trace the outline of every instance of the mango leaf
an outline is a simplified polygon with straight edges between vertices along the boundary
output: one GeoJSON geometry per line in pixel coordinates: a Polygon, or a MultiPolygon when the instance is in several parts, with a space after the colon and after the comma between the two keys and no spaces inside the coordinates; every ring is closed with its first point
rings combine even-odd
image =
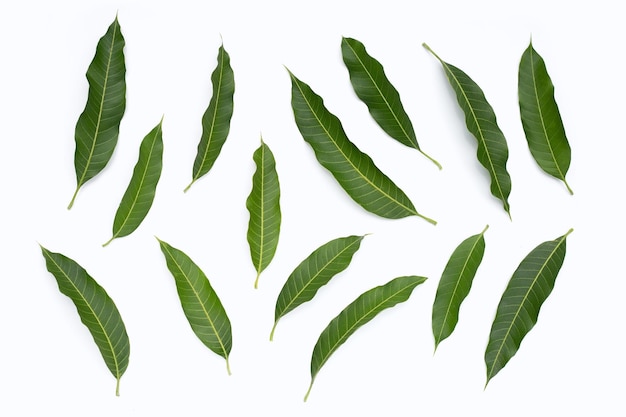
{"type": "Polygon", "coordinates": [[[192,329],[201,342],[211,350],[225,359],[228,373],[230,376],[229,356],[232,346],[232,334],[230,321],[220,300],[202,270],[183,252],[156,238],[166,259],[167,266],[174,278],[183,311],[192,329]]]}
{"type": "Polygon", "coordinates": [[[520,111],[522,123],[531,154],[542,170],[556,178],[562,180],[570,193],[574,194],[565,178],[571,159],[571,151],[557,104],[554,97],[554,86],[548,73],[543,58],[533,49],[532,41],[522,56],[519,67],[518,88],[520,111]]]}
{"type": "Polygon", "coordinates": [[[387,134],[401,143],[417,150],[434,163],[441,169],[441,165],[437,161],[421,150],[411,121],[403,106],[398,92],[388,79],[380,62],[368,54],[364,45],[358,40],[343,37],[341,45],[343,60],[349,72],[350,79],[355,92],[360,99],[366,104],[372,117],[387,134]]]}
{"type": "Polygon", "coordinates": [[[432,316],[432,326],[436,350],[440,342],[450,336],[457,323],[461,304],[469,293],[475,275],[483,257],[485,248],[484,234],[488,228],[487,225],[481,233],[465,239],[453,252],[442,274],[438,287],[433,305],[432,316]]]}
{"type": "Polygon", "coordinates": [[[556,278],[563,263],[566,252],[566,238],[574,229],[570,229],[566,234],[554,240],[542,243],[530,252],[522,261],[512,276],[500,300],[492,326],[485,354],[485,360],[487,371],[487,380],[485,386],[508,362],[517,352],[523,339],[536,323],[541,306],[550,294],[554,286],[556,278]]]}
{"type": "Polygon", "coordinates": [[[202,119],[203,132],[202,133],[193,167],[191,183],[185,188],[185,192],[201,177],[209,172],[219,155],[228,135],[230,128],[230,122],[233,112],[233,98],[235,89],[234,74],[230,64],[230,59],[222,44],[218,50],[217,65],[211,76],[213,92],[209,105],[202,119]]]}
{"type": "Polygon", "coordinates": [[[279,202],[280,198],[279,181],[275,166],[275,159],[270,149],[261,139],[261,146],[254,152],[253,157],[257,167],[252,180],[252,190],[246,201],[246,205],[250,215],[247,235],[252,261],[257,272],[254,288],[257,288],[260,274],[269,264],[273,258],[277,247],[280,232],[281,214],[279,202]]]}
{"type": "Polygon", "coordinates": [[[112,155],[117,143],[119,132],[119,126],[125,110],[125,64],[123,50],[125,43],[117,17],[104,35],[98,42],[95,55],[86,73],[89,85],[88,99],[84,110],[78,119],[75,130],[75,166],[77,185],[68,208],[72,208],[79,190],[84,184],[104,169],[112,155]]]}
{"type": "Polygon", "coordinates": [[[320,288],[325,285],[336,275],[348,267],[354,254],[359,250],[362,239],[366,236],[348,236],[329,241],[315,250],[295,268],[286,281],[276,301],[275,314],[275,321],[269,338],[273,341],[273,335],[280,318],[302,304],[312,299],[320,288]]]}
{"type": "Polygon", "coordinates": [[[307,400],[316,377],[319,371],[333,353],[360,327],[371,320],[380,312],[397,304],[407,300],[416,286],[424,282],[427,278],[418,276],[404,276],[393,279],[383,286],[379,286],[365,292],[345,308],[339,315],[334,318],[322,332],[313,350],[311,365],[311,382],[304,399],[307,400]]]}
{"type": "Polygon", "coordinates": [[[123,196],[114,219],[113,230],[113,237],[102,246],[107,246],[113,239],[131,234],[141,223],[147,214],[153,202],[162,167],[163,144],[162,139],[162,118],[158,125],[149,132],[140,145],[139,159],[135,167],[128,187],[123,196]]]}
{"type": "Polygon", "coordinates": [[[465,121],[468,129],[478,141],[477,157],[479,161],[487,170],[491,178],[491,193],[502,201],[504,208],[510,218],[510,209],[508,198],[511,191],[511,181],[510,176],[506,169],[506,165],[508,158],[508,148],[505,137],[497,124],[496,117],[492,107],[487,101],[481,88],[464,72],[458,68],[445,62],[424,43],[423,46],[437,58],[443,66],[446,76],[456,95],[459,105],[465,114],[465,121]]]}
{"type": "Polygon", "coordinates": [[[338,118],[328,111],[325,107],[322,99],[306,84],[289,72],[292,82],[292,106],[296,123],[305,141],[311,145],[320,164],[330,171],[335,178],[353,200],[369,211],[382,217],[395,219],[415,215],[420,217],[435,225],[435,221],[418,213],[406,194],[378,169],[369,156],[362,152],[348,139],[338,118]]]}
{"type": "Polygon", "coordinates": [[[128,366],[130,350],[129,339],[123,322],[119,312],[113,301],[102,287],[88,274],[86,270],[73,260],[61,254],[52,252],[41,246],[42,253],[48,270],[56,279],[60,292],[70,298],[75,305],[82,322],[89,330],[108,368],[116,379],[116,395],[119,396],[119,387],[121,378],[128,366]]]}

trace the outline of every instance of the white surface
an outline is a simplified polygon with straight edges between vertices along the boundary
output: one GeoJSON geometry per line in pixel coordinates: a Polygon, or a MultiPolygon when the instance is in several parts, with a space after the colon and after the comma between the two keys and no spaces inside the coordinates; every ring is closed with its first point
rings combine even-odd
{"type": "Polygon", "coordinates": [[[624,352],[623,191],[625,88],[623,81],[625,28],[616,2],[544,2],[451,1],[433,2],[328,1],[306,2],[25,1],[2,6],[0,101],[0,180],[2,185],[0,310],[2,371],[0,381],[0,416],[269,415],[287,416],[354,415],[508,415],[624,415],[624,352]],[[384,220],[362,210],[318,163],[297,130],[290,106],[290,81],[283,64],[314,89],[341,120],[349,137],[410,196],[419,211],[440,221],[436,228],[420,219],[384,220]],[[117,149],[106,170],[82,188],[72,211],[65,210],[75,186],[73,160],[75,123],[85,104],[88,88],[84,75],[96,45],[117,12],[126,41],[127,105],[117,149]],[[571,227],[565,263],[535,326],[509,364],[483,389],[485,379],[484,350],[500,295],[521,259],[538,244],[564,234],[571,227]],[[576,195],[570,196],[562,184],[541,172],[532,159],[523,135],[517,102],[517,65],[532,33],[534,48],[546,59],[573,153],[568,179],[576,195]],[[79,261],[107,290],[123,315],[131,341],[131,359],[117,399],[114,394],[115,382],[69,299],[60,294],[45,265],[36,242],[79,261]],[[439,63],[420,45],[425,41],[444,59],[464,70],[484,89],[509,143],[512,223],[490,191],[488,175],[475,158],[475,146],[439,63]],[[175,289],[154,235],[185,251],[205,270],[233,322],[232,376],[227,376],[224,361],[197,341],[182,313],[175,289]],[[421,146],[445,166],[442,172],[421,155],[393,141],[378,128],[352,90],[340,53],[341,35],[358,38],[385,67],[413,121],[421,146]],[[363,291],[406,273],[430,277],[407,302],[384,312],[352,336],[322,368],[307,404],[301,401],[309,382],[310,353],[319,334],[331,318],[363,291]],[[283,220],[278,252],[256,289],[246,238],[248,215],[245,205],[254,169],[252,155],[261,134],[275,154],[281,183],[283,220]],[[337,236],[369,233],[349,268],[319,292],[315,299],[282,319],[272,343],[268,342],[276,297],[291,270],[316,247],[337,236]],[[439,277],[452,250],[465,238],[480,231],[488,224],[485,255],[455,332],[433,355],[430,312],[439,277]],[[185,194],[201,130],[200,119],[208,103],[220,34],[231,57],[236,80],[235,109],[229,137],[212,171],[185,194]],[[135,163],[140,141],[164,114],[164,168],[152,210],[137,231],[102,248],[135,163]]]}

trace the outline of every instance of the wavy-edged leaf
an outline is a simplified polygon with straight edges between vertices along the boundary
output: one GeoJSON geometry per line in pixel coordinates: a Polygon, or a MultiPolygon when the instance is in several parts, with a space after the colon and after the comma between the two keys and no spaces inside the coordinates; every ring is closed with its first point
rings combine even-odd
{"type": "Polygon", "coordinates": [[[491,192],[494,196],[502,201],[504,208],[510,218],[510,207],[508,200],[511,190],[511,179],[506,167],[508,156],[508,147],[504,136],[497,123],[496,116],[491,106],[487,101],[481,88],[464,72],[458,68],[444,61],[424,43],[423,46],[437,58],[443,66],[446,76],[456,95],[458,103],[465,115],[466,127],[478,141],[477,157],[479,161],[488,171],[491,179],[491,192]]]}
{"type": "Polygon", "coordinates": [[[162,138],[162,118],[158,125],[151,130],[141,143],[138,161],[135,167],[128,187],[122,198],[114,219],[112,237],[102,246],[107,246],[113,239],[131,234],[141,223],[146,216],[153,202],[162,168],[163,145],[162,138]]]}
{"type": "Polygon", "coordinates": [[[330,172],[353,200],[369,211],[382,217],[395,219],[415,215],[423,218],[433,224],[437,222],[418,213],[413,204],[402,190],[395,185],[387,176],[378,169],[369,156],[362,152],[348,139],[338,118],[327,110],[322,99],[306,84],[289,72],[292,82],[292,107],[296,123],[305,141],[311,145],[320,164],[330,172]]]}
{"type": "Polygon", "coordinates": [[[185,188],[185,192],[201,177],[209,172],[219,155],[228,135],[233,111],[233,98],[235,89],[234,74],[230,64],[230,58],[222,44],[218,50],[217,65],[211,76],[213,92],[209,105],[202,119],[203,131],[198,146],[197,155],[194,162],[191,183],[185,188]]]}
{"type": "Polygon", "coordinates": [[[341,45],[343,60],[349,72],[350,79],[354,90],[358,97],[366,104],[372,117],[387,134],[401,143],[417,150],[434,163],[441,169],[441,165],[433,158],[421,150],[411,121],[403,106],[398,92],[388,79],[380,62],[368,54],[364,45],[356,39],[343,37],[341,45]]]}
{"type": "Polygon", "coordinates": [[[520,111],[522,123],[530,151],[535,160],[543,171],[554,177],[563,181],[569,192],[574,194],[565,178],[571,162],[571,149],[567,139],[559,110],[554,97],[554,86],[548,73],[543,59],[534,49],[531,42],[523,54],[519,66],[518,89],[520,111]]]}
{"type": "Polygon", "coordinates": [[[104,35],[98,42],[95,55],[86,73],[89,85],[88,99],[85,107],[77,122],[75,130],[75,138],[76,146],[74,159],[77,182],[76,188],[68,209],[72,208],[80,187],[104,169],[112,155],[117,143],[119,132],[119,126],[125,110],[125,94],[126,90],[125,75],[125,63],[123,51],[125,43],[117,17],[104,35]]]}
{"type": "Polygon", "coordinates": [[[435,351],[439,343],[451,335],[458,321],[460,306],[469,293],[472,283],[483,257],[485,248],[484,234],[488,228],[488,226],[479,234],[471,236],[459,244],[452,254],[441,276],[433,305],[432,316],[432,328],[435,341],[435,351]]]}
{"type": "Polygon", "coordinates": [[[108,368],[116,379],[116,395],[119,395],[119,388],[120,380],[129,363],[130,347],[128,335],[120,314],[116,306],[105,290],[88,274],[86,270],[73,260],[61,254],[52,252],[41,246],[42,253],[45,259],[47,269],[56,279],[60,292],[70,298],[76,307],[82,323],[88,328],[108,368]]]}
{"type": "Polygon", "coordinates": [[[269,146],[265,144],[261,137],[261,146],[252,154],[256,165],[256,170],[252,179],[252,190],[246,201],[246,205],[250,215],[247,235],[252,261],[255,267],[257,274],[254,286],[257,288],[260,274],[270,263],[274,256],[279,239],[281,219],[280,202],[280,189],[278,176],[275,165],[275,160],[269,146]]]}
{"type": "Polygon", "coordinates": [[[486,385],[508,362],[517,352],[523,339],[536,323],[541,306],[550,294],[554,286],[556,278],[563,263],[566,252],[566,238],[574,229],[570,229],[566,234],[554,240],[542,243],[530,252],[522,261],[512,276],[500,300],[490,333],[489,340],[485,354],[485,360],[487,371],[487,378],[486,385]]]}
{"type": "Polygon", "coordinates": [[[376,287],[362,294],[333,319],[322,332],[313,350],[311,365],[311,382],[304,400],[307,400],[316,377],[319,371],[333,353],[359,328],[371,320],[380,312],[397,304],[407,300],[416,286],[426,281],[426,277],[414,276],[404,276],[396,278],[381,286],[376,287]]]}
{"type": "Polygon", "coordinates": [[[192,329],[201,342],[211,350],[225,359],[228,373],[230,376],[229,356],[232,346],[232,334],[230,321],[221,302],[203,271],[182,251],[157,238],[162,252],[166,260],[167,266],[174,278],[183,311],[192,329]]]}
{"type": "Polygon", "coordinates": [[[325,285],[336,275],[348,267],[354,255],[360,247],[361,242],[365,236],[356,236],[352,235],[331,240],[316,249],[294,269],[285,283],[276,301],[275,314],[275,322],[270,335],[272,341],[277,324],[282,317],[300,305],[312,299],[320,288],[325,285]]]}

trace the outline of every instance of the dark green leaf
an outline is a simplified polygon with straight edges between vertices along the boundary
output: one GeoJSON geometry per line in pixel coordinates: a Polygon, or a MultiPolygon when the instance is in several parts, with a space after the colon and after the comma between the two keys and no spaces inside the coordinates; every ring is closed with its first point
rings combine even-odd
{"type": "Polygon", "coordinates": [[[89,84],[88,99],[84,110],[78,119],[75,131],[76,148],[75,153],[75,166],[77,185],[68,209],[72,207],[79,190],[84,184],[104,169],[111,157],[117,143],[120,123],[125,110],[125,64],[123,50],[125,43],[117,17],[99,41],[94,58],[89,67],[86,74],[89,84]]]}
{"type": "Polygon", "coordinates": [[[119,395],[119,386],[120,380],[128,366],[130,350],[129,339],[123,322],[119,312],[113,301],[102,287],[77,263],[71,259],[61,254],[51,252],[42,246],[41,249],[49,272],[55,277],[61,293],[69,297],[75,305],[82,322],[89,330],[107,366],[117,381],[116,386],[116,395],[119,395]]]}
{"type": "Polygon", "coordinates": [[[533,48],[531,43],[523,54],[520,62],[518,84],[519,103],[522,123],[530,151],[538,165],[547,173],[564,182],[569,192],[574,194],[565,178],[571,159],[571,151],[557,104],[554,97],[554,86],[548,73],[543,59],[533,48]]]}

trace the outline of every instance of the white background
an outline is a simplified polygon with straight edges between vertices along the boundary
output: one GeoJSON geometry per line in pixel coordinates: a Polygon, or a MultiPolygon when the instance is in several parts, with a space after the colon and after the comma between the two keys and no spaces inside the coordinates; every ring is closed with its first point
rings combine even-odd
{"type": "Polygon", "coordinates": [[[0,86],[0,183],[2,187],[0,301],[0,416],[270,415],[286,416],[355,415],[509,415],[624,415],[624,338],[623,202],[625,25],[617,2],[475,1],[322,1],[240,1],[28,1],[3,3],[0,36],[2,59],[0,86]],[[314,89],[341,120],[349,138],[408,194],[419,211],[439,221],[436,227],[416,217],[388,221],[368,213],[352,201],[317,161],[297,130],[290,106],[290,81],[283,64],[314,89]],[[86,102],[88,86],[84,75],[97,43],[117,13],[126,42],[127,105],[115,154],[105,170],[82,188],[72,211],[65,210],[74,190],[74,125],[86,102]],[[572,226],[565,261],[554,290],[516,355],[485,389],[484,350],[499,298],[516,266],[537,244],[563,235],[572,226]],[[563,184],[541,172],[529,153],[521,125],[517,100],[517,67],[532,34],[534,47],[546,60],[573,153],[568,179],[576,195],[570,197],[563,184]],[[59,293],[54,278],[47,271],[37,243],[75,259],[108,291],[122,313],[131,341],[130,365],[121,382],[121,397],[114,397],[115,382],[70,300],[59,293]],[[482,87],[508,140],[512,222],[489,190],[489,177],[475,157],[476,146],[439,63],[420,45],[425,41],[445,60],[463,69],[482,87]],[[232,376],[228,377],[223,360],[199,343],[186,321],[155,235],[186,252],[207,274],[227,310],[233,326],[232,376]],[[384,66],[412,119],[422,148],[443,164],[442,172],[418,153],[385,136],[353,92],[340,53],[341,36],[358,38],[384,66]],[[245,204],[254,170],[252,155],[262,135],[275,154],[281,184],[283,221],[277,254],[256,289],[246,238],[248,215],[245,204]],[[397,276],[412,274],[428,277],[407,302],[385,311],[354,334],[321,369],[307,404],[302,401],[309,382],[310,354],[320,332],[354,297],[397,276]],[[290,271],[316,247],[336,237],[368,233],[350,267],[320,291],[314,300],[281,319],[273,343],[268,341],[276,298],[290,271]],[[439,277],[453,249],[466,237],[480,232],[487,223],[486,252],[454,333],[434,354],[429,319],[439,277]],[[164,114],[164,167],[152,210],[134,234],[100,247],[110,237],[113,218],[137,158],[139,143],[164,114]],[[211,95],[210,77],[222,36],[237,82],[230,136],[212,170],[185,194],[201,130],[200,120],[211,95]]]}

